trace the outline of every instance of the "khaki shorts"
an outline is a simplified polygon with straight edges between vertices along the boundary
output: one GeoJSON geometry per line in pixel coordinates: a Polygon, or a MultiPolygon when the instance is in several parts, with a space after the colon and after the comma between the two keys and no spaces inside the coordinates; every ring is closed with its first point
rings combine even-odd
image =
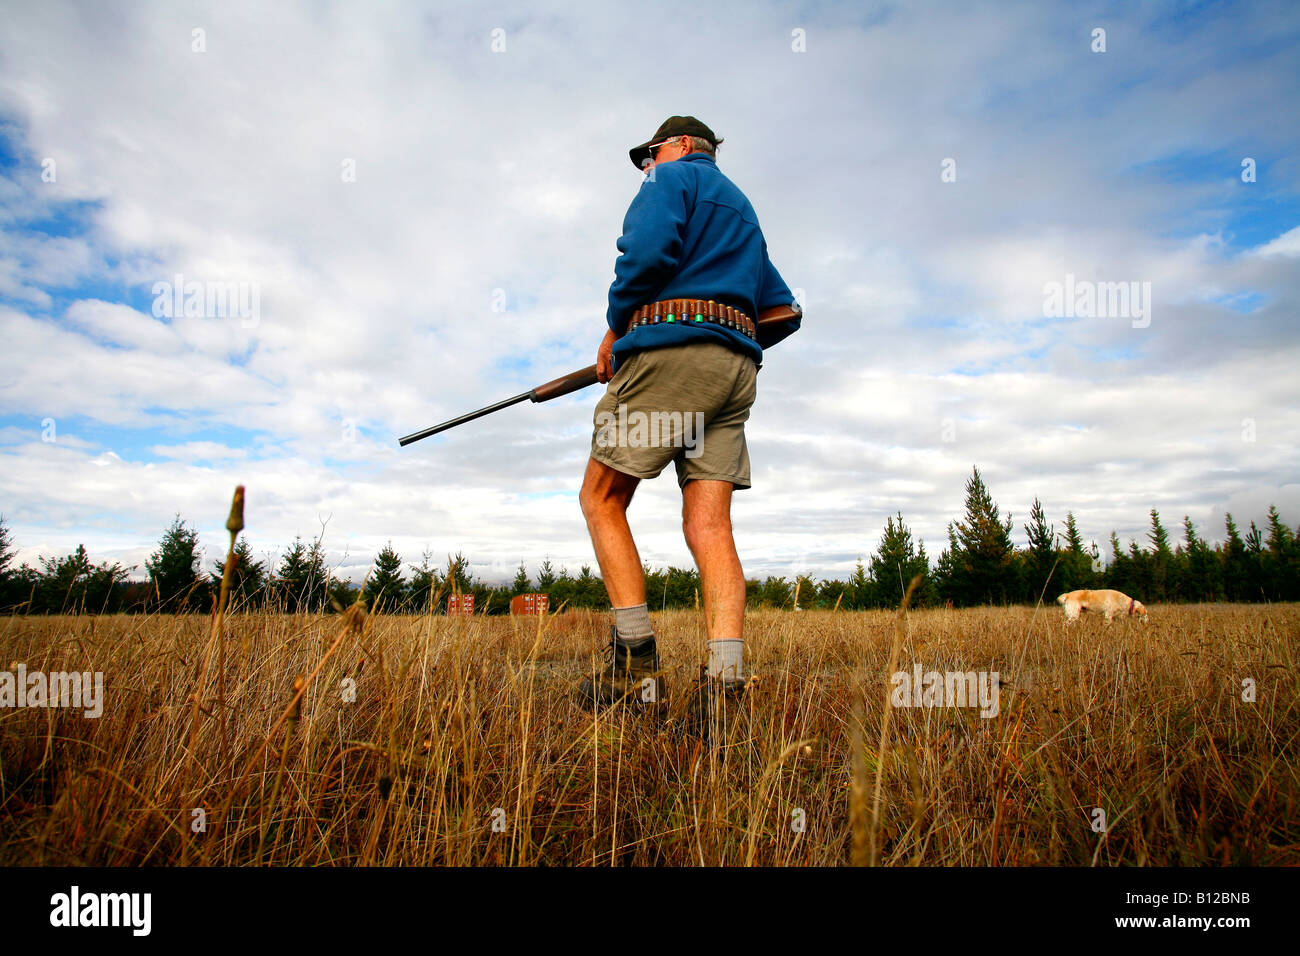
{"type": "Polygon", "coordinates": [[[621,472],[644,479],[657,477],[670,461],[675,464],[679,486],[693,479],[726,480],[738,490],[750,488],[750,464],[743,427],[756,396],[757,367],[752,359],[719,343],[692,343],[637,352],[622,363],[595,410],[591,457],[621,472]]]}

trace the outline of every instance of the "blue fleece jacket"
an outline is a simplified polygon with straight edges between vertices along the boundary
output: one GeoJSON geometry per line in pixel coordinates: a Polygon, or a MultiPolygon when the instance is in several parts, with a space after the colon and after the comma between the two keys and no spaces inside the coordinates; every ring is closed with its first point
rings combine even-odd
{"type": "Polygon", "coordinates": [[[698,341],[719,342],[753,357],[761,367],[762,351],[800,329],[800,318],[759,330],[757,343],[741,332],[706,323],[643,325],[624,335],[635,310],[643,304],[669,298],[711,299],[735,307],[754,319],[762,309],[793,303],[793,294],[769,260],[766,244],[753,209],[745,195],[719,170],[712,156],[693,152],[677,160],[654,166],[628,209],[617,246],[621,253],[615,264],[616,277],[609,291],[608,326],[621,337],[613,344],[613,368],[637,351],[698,341]]]}

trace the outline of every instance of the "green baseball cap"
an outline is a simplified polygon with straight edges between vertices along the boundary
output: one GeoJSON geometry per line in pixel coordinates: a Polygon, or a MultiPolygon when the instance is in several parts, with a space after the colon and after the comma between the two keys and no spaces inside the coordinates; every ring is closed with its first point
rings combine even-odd
{"type": "Polygon", "coordinates": [[[633,164],[638,170],[642,170],[646,161],[652,158],[650,146],[672,138],[684,135],[706,139],[716,147],[724,140],[717,137],[709,127],[693,116],[671,116],[660,126],[653,137],[644,143],[629,150],[629,155],[633,164]]]}

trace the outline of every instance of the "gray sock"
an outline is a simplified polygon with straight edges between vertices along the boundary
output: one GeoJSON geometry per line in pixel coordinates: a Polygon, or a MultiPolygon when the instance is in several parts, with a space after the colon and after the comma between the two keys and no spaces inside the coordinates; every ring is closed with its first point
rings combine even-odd
{"type": "Polygon", "coordinates": [[[643,603],[632,607],[614,608],[616,630],[619,642],[630,648],[636,649],[654,641],[654,634],[648,614],[647,604],[643,603]]]}
{"type": "Polygon", "coordinates": [[[710,678],[743,679],[743,639],[714,639],[707,642],[709,656],[707,673],[710,678]]]}

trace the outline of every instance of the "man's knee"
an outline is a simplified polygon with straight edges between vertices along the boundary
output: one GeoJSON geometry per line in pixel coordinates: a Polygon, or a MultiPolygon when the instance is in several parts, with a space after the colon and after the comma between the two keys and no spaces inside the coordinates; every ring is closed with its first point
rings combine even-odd
{"type": "Polygon", "coordinates": [[[612,513],[618,509],[618,501],[609,494],[609,489],[585,483],[579,495],[579,503],[586,521],[591,524],[612,513]]]}
{"type": "Polygon", "coordinates": [[[589,524],[607,515],[626,512],[638,480],[592,460],[590,464],[579,493],[579,503],[585,518],[589,524]]]}
{"type": "Polygon", "coordinates": [[[729,515],[726,511],[706,508],[687,508],[683,515],[683,532],[689,547],[694,551],[700,546],[712,544],[723,540],[730,541],[732,537],[732,527],[729,515]]]}
{"type": "Polygon", "coordinates": [[[597,508],[599,501],[603,500],[603,496],[599,495],[589,477],[583,484],[579,493],[579,503],[585,518],[590,522],[597,508]]]}

